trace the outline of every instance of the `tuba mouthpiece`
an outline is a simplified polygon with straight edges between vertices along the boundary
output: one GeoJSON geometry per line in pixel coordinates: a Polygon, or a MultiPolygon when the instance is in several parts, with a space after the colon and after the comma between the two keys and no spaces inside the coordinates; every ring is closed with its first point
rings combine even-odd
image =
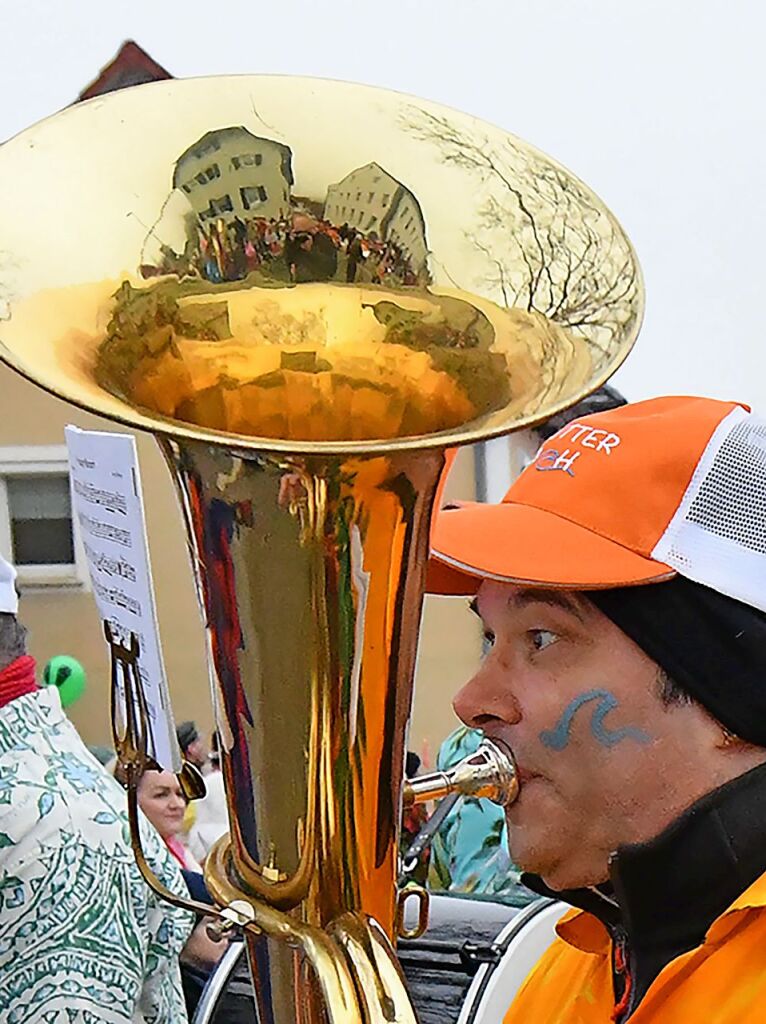
{"type": "Polygon", "coordinates": [[[458,793],[463,796],[486,798],[499,805],[508,805],[515,801],[519,792],[518,774],[513,759],[490,740],[485,738],[474,753],[461,760],[457,765],[446,771],[438,771],[420,776],[405,783],[402,801],[406,807],[458,793]]]}

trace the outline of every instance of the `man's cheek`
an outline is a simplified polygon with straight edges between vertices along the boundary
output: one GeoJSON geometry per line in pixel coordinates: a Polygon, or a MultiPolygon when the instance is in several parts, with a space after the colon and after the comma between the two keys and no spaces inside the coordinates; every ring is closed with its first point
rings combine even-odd
{"type": "Polygon", "coordinates": [[[593,688],[581,692],[562,708],[558,719],[548,728],[539,733],[540,742],[551,751],[563,751],[570,745],[575,720],[587,715],[586,731],[582,734],[596,746],[606,749],[611,749],[622,743],[628,742],[645,745],[651,742],[651,738],[645,731],[629,721],[621,713],[620,702],[613,692],[604,688],[593,688]]]}

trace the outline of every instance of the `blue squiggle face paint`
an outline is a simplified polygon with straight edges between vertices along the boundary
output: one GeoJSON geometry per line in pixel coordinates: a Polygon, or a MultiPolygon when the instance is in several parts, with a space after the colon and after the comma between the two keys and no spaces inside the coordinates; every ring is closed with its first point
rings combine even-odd
{"type": "Polygon", "coordinates": [[[580,694],[571,701],[564,710],[556,726],[550,730],[545,730],[539,734],[542,743],[551,749],[559,751],[565,749],[569,742],[573,720],[580,708],[586,704],[595,701],[599,701],[591,715],[590,727],[593,737],[600,745],[610,748],[623,741],[629,739],[643,745],[650,742],[650,737],[642,730],[633,726],[626,726],[611,730],[604,721],[608,714],[619,707],[619,701],[613,693],[604,689],[591,689],[580,694]]]}

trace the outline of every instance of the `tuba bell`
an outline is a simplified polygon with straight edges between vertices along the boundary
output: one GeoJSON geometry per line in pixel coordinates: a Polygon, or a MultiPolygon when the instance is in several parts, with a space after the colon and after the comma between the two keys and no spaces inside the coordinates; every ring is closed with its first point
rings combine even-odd
{"type": "MultiPolygon", "coordinates": [[[[644,290],[633,249],[614,217],[584,184],[550,158],[498,128],[429,102],[372,88],[290,77],[245,76],[156,83],[132,88],[70,108],[27,130],[0,148],[2,179],[15,185],[0,195],[6,261],[0,262],[0,357],[21,374],[73,405],[156,436],[178,487],[205,630],[231,829],[206,862],[206,880],[225,921],[244,927],[263,1024],[415,1021],[393,948],[402,916],[396,886],[404,756],[432,513],[447,450],[534,425],[599,387],[628,355],[641,323],[644,290]]],[[[498,784],[491,751],[472,790],[512,800],[515,784],[506,762],[498,784]]],[[[428,795],[472,784],[470,770],[422,789],[428,795]]],[[[119,753],[128,766],[145,763],[150,751],[134,743],[119,753]]]]}

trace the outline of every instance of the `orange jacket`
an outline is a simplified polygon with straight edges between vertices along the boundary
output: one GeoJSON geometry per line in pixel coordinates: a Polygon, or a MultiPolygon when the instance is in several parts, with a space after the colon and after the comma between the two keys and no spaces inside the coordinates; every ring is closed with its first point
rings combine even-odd
{"type": "MultiPolygon", "coordinates": [[[[762,1024],[766,1019],[766,877],[765,873],[711,924],[702,945],[674,959],[659,974],[629,1019],[629,1024],[762,1024]]],[[[614,1005],[609,934],[594,916],[576,909],[565,916],[557,927],[559,937],[531,971],[504,1019],[504,1024],[610,1024],[614,1005]]]]}

